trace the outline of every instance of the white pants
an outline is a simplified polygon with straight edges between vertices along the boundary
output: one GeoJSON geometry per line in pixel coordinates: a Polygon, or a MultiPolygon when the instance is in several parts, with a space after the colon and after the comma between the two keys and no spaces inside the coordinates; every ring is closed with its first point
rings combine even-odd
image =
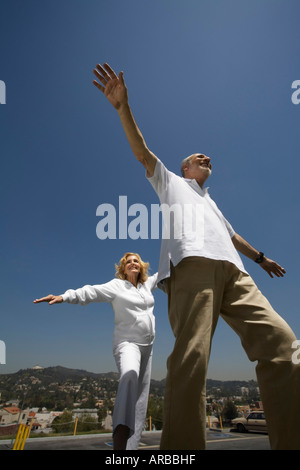
{"type": "Polygon", "coordinates": [[[113,433],[117,426],[121,424],[127,426],[130,431],[126,449],[131,450],[137,449],[138,447],[146,416],[151,375],[152,357],[152,345],[146,346],[140,346],[134,343],[124,341],[115,347],[113,353],[120,375],[118,390],[113,413],[113,433]]]}

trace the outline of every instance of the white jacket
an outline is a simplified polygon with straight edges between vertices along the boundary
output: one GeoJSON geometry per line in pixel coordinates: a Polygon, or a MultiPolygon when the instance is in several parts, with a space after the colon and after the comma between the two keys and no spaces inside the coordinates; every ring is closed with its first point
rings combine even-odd
{"type": "Polygon", "coordinates": [[[68,303],[85,305],[91,302],[109,302],[114,310],[115,316],[115,325],[113,342],[114,346],[124,341],[134,342],[140,345],[148,345],[153,343],[155,336],[155,318],[153,314],[154,304],[154,300],[152,292],[157,286],[157,273],[149,277],[144,284],[139,283],[136,289],[130,281],[118,279],[114,279],[104,284],[98,285],[87,285],[81,288],[75,290],[69,289],[62,295],[63,301],[68,303]]]}

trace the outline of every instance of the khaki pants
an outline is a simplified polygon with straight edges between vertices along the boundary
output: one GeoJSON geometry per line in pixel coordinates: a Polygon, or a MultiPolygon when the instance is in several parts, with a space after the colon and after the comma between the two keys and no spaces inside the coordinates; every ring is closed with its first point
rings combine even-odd
{"type": "Polygon", "coordinates": [[[175,338],[174,348],[166,363],[168,368],[164,406],[164,420],[161,444],[161,450],[190,450],[205,449],[206,425],[206,375],[213,334],[220,314],[240,337],[242,345],[251,361],[257,361],[256,373],[268,426],[271,449],[300,450],[300,366],[292,363],[292,344],[296,338],[289,326],[273,309],[267,300],[257,288],[250,276],[240,272],[234,265],[226,261],[217,261],[199,257],[184,258],[176,267],[171,268],[171,277],[166,280],[169,308],[169,319],[175,338]]]}

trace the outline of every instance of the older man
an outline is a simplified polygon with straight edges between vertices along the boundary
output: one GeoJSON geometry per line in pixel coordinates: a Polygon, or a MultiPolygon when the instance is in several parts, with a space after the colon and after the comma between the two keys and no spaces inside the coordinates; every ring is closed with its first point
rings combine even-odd
{"type": "Polygon", "coordinates": [[[272,449],[300,449],[298,418],[300,414],[300,364],[293,364],[291,347],[296,338],[289,326],[273,309],[246,271],[238,251],[255,261],[271,276],[282,277],[286,271],[277,263],[267,258],[236,233],[203,187],[211,172],[211,159],[202,153],[193,154],[182,162],[181,170],[183,177],[178,176],[168,170],[158,158],[149,150],[132,114],[128,100],[128,95],[122,72],[117,76],[108,64],[98,65],[94,71],[97,78],[94,83],[104,94],[117,111],[134,155],[146,168],[147,176],[162,203],[172,208],[176,204],[184,209],[188,206],[190,219],[196,222],[197,233],[184,226],[185,218],[174,222],[180,225],[180,236],[174,236],[174,231],[162,240],[158,279],[163,281],[168,295],[169,319],[175,338],[174,348],[169,358],[164,407],[164,419],[161,443],[161,449],[188,450],[205,449],[206,423],[205,394],[206,376],[212,339],[219,315],[236,331],[250,360],[257,361],[256,371],[267,421],[272,449]],[[202,224],[199,231],[199,219],[202,224]]]}

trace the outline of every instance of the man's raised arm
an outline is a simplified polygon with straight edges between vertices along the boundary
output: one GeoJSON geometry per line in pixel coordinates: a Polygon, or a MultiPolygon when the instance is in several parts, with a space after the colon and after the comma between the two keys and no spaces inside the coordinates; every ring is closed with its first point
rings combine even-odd
{"type": "Polygon", "coordinates": [[[94,80],[93,82],[98,89],[102,91],[108,100],[114,107],[118,113],[127,138],[135,157],[143,164],[147,171],[147,176],[153,176],[157,158],[148,148],[142,134],[135,121],[129,105],[127,89],[123,77],[123,72],[120,72],[118,77],[116,74],[107,63],[104,63],[102,67],[99,63],[94,70],[94,73],[98,80],[94,80]]]}

